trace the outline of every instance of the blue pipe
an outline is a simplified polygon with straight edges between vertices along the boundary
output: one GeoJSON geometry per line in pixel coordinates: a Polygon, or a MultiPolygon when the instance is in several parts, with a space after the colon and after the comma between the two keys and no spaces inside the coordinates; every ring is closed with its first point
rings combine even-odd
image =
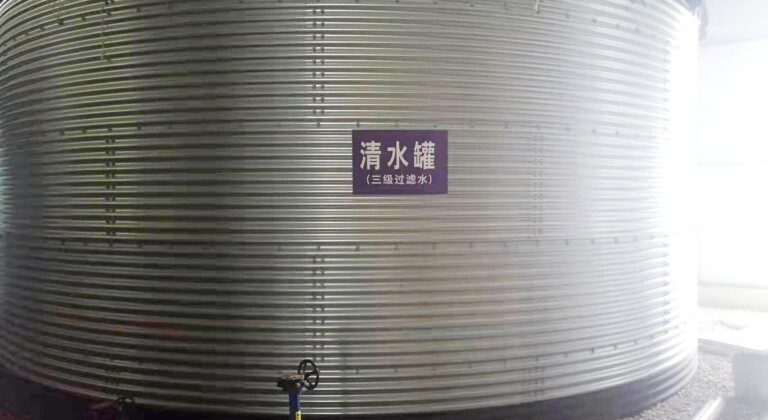
{"type": "Polygon", "coordinates": [[[290,420],[301,420],[301,411],[299,393],[297,392],[288,392],[289,400],[290,420]]]}

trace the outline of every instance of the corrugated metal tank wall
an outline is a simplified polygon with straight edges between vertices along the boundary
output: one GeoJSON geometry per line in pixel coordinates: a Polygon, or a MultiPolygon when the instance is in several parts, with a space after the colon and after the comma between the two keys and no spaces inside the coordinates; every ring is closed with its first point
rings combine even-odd
{"type": "Polygon", "coordinates": [[[131,394],[142,404],[199,410],[278,414],[286,408],[273,379],[307,356],[316,360],[324,375],[320,388],[304,401],[312,413],[363,414],[439,411],[509,405],[575,395],[655,377],[673,391],[694,371],[693,276],[674,257],[675,239],[682,236],[666,216],[669,145],[674,143],[675,64],[698,31],[694,15],[676,0],[336,1],[178,0],[4,0],[0,6],[0,89],[4,225],[0,312],[0,359],[8,369],[31,379],[72,392],[101,397],[131,394]],[[351,187],[351,130],[359,128],[448,129],[450,148],[449,194],[436,196],[354,196],[351,187]]]}

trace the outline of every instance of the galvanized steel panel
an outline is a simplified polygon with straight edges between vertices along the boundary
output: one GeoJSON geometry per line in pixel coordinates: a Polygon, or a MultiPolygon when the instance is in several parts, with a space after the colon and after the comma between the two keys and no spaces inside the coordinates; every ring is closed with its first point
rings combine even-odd
{"type": "Polygon", "coordinates": [[[282,413],[285,403],[273,380],[304,357],[315,358],[323,373],[322,385],[306,402],[313,413],[356,414],[418,412],[508,405],[579,394],[631,382],[692,359],[696,347],[691,321],[694,288],[685,259],[675,260],[676,241],[684,237],[665,215],[669,144],[674,142],[674,66],[697,29],[693,15],[677,0],[355,1],[157,0],[4,0],[0,6],[0,90],[4,227],[0,311],[0,361],[20,375],[67,390],[101,398],[130,393],[141,403],[167,407],[257,413],[282,413]],[[451,152],[448,196],[352,196],[350,142],[352,129],[448,129],[451,152]]]}

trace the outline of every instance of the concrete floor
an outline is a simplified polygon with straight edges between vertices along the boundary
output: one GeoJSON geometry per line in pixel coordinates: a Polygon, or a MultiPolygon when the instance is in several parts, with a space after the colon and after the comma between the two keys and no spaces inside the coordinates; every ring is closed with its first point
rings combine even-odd
{"type": "Polygon", "coordinates": [[[745,346],[759,350],[768,338],[763,333],[768,325],[768,313],[748,311],[701,308],[699,314],[700,336],[706,344],[700,345],[699,368],[693,380],[677,395],[628,420],[688,420],[693,418],[708,401],[721,397],[728,398],[728,403],[719,418],[721,420],[768,420],[768,406],[758,406],[735,399],[734,384],[732,370],[732,357],[737,346],[745,346]],[[710,343],[727,343],[722,346],[714,346],[710,343]]]}
{"type": "MultiPolygon", "coordinates": [[[[677,395],[634,417],[627,418],[627,420],[691,420],[701,408],[709,401],[719,397],[734,397],[734,390],[731,357],[717,354],[712,354],[701,352],[699,362],[699,368],[693,380],[677,395]]],[[[730,401],[719,418],[723,420],[768,420],[768,409],[753,406],[749,404],[730,401]]]]}

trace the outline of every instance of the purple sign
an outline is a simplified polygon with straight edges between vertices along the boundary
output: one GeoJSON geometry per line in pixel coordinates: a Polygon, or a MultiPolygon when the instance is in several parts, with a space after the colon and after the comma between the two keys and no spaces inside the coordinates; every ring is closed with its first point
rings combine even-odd
{"type": "Polygon", "coordinates": [[[353,192],[357,195],[435,194],[448,194],[448,136],[446,130],[354,130],[352,135],[353,139],[353,192]]]}

